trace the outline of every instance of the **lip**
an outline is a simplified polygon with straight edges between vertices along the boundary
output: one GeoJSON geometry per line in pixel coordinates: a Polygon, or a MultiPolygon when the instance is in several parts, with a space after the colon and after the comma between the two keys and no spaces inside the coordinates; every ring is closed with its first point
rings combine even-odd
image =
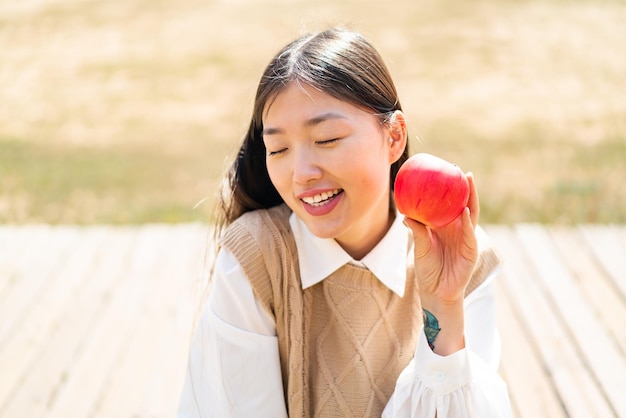
{"type": "Polygon", "coordinates": [[[313,216],[323,216],[329,213],[339,204],[342,199],[344,194],[344,190],[339,189],[341,191],[327,200],[321,205],[317,206],[312,205],[302,200],[303,198],[308,197],[312,197],[316,195],[320,194],[324,192],[329,193],[338,189],[318,189],[316,190],[309,190],[300,194],[296,196],[300,201],[302,206],[307,213],[313,216]]]}
{"type": "Polygon", "coordinates": [[[309,189],[300,193],[296,195],[296,198],[301,200],[302,199],[308,197],[312,197],[319,194],[326,193],[331,193],[336,190],[343,190],[339,188],[317,188],[315,189],[309,189]]]}

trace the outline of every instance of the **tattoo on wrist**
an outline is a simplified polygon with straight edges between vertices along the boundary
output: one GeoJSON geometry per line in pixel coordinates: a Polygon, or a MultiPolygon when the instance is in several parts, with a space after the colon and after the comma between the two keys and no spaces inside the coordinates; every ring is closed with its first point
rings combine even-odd
{"type": "Polygon", "coordinates": [[[434,343],[437,336],[441,329],[439,326],[437,318],[433,314],[427,310],[423,308],[423,314],[424,330],[426,337],[428,343],[431,350],[434,350],[434,343]]]}

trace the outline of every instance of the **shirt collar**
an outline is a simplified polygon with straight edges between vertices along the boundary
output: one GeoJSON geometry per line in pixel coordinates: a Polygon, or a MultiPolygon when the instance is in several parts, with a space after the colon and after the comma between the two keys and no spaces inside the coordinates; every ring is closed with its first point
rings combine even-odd
{"type": "Polygon", "coordinates": [[[334,239],[319,238],[313,234],[302,220],[292,213],[289,220],[294,236],[298,255],[302,287],[305,289],[320,282],[344,265],[350,263],[367,267],[386,287],[401,297],[404,295],[406,276],[407,247],[409,236],[405,227],[402,222],[403,216],[397,213],[393,223],[388,232],[372,251],[359,261],[355,261],[350,255],[346,253],[334,239]]]}

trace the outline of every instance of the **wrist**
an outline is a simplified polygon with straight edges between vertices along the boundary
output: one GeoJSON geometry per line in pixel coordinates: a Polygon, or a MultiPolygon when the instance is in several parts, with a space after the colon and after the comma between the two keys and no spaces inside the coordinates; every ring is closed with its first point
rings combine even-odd
{"type": "Polygon", "coordinates": [[[422,304],[424,324],[424,329],[429,345],[434,352],[439,355],[446,356],[457,352],[465,347],[464,331],[464,306],[462,300],[452,303],[448,302],[444,302],[426,297],[422,297],[422,304]]]}

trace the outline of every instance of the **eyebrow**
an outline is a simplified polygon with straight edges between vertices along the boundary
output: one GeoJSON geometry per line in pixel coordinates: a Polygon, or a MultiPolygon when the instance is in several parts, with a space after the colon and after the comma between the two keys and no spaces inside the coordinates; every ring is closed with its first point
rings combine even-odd
{"type": "MultiPolygon", "coordinates": [[[[344,115],[334,112],[327,112],[310,119],[306,120],[304,124],[307,127],[311,127],[317,125],[321,123],[329,120],[340,119],[347,119],[344,115]]],[[[274,128],[270,127],[268,128],[264,128],[261,135],[272,135],[284,133],[284,130],[280,128],[274,128]]]]}

